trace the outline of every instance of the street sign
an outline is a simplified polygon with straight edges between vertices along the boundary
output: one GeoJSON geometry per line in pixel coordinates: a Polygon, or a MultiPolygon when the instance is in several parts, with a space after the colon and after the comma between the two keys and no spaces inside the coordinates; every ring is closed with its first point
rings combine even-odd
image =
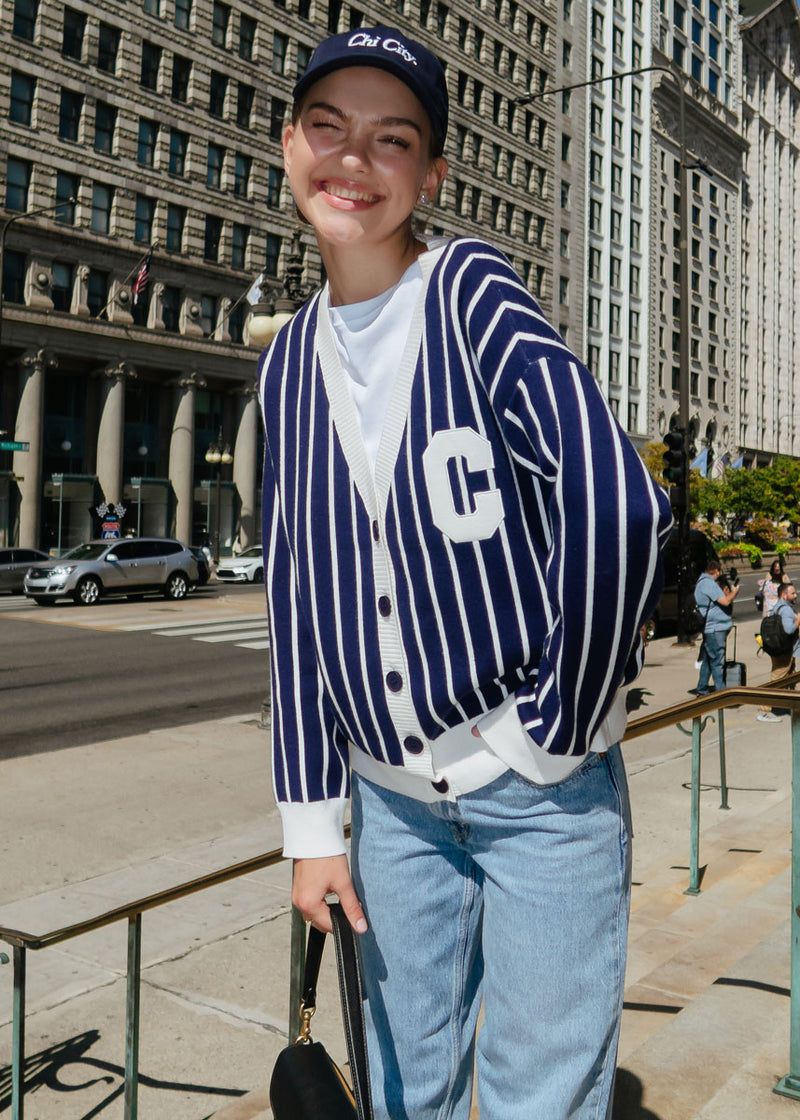
{"type": "Polygon", "coordinates": [[[7,451],[17,451],[28,452],[30,448],[29,442],[7,441],[0,441],[0,450],[7,451]]]}

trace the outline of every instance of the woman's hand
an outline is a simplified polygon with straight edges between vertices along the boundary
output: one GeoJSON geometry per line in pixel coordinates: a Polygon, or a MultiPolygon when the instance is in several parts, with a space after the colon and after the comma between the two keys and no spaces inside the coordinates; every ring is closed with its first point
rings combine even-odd
{"type": "Polygon", "coordinates": [[[294,865],[292,901],[301,912],[305,920],[326,933],[332,932],[329,907],[325,901],[325,895],[330,892],[336,893],[351,925],[357,933],[365,933],[368,927],[361,905],[354,888],[346,854],[327,857],[296,859],[294,865]]]}

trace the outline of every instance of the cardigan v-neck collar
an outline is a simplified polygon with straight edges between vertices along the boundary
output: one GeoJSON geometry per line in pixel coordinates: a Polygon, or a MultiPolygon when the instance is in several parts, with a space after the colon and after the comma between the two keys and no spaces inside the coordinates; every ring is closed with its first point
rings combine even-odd
{"type": "Polygon", "coordinates": [[[333,419],[349,469],[370,517],[374,519],[385,510],[395,465],[403,437],[425,321],[424,308],[431,275],[447,244],[422,253],[417,261],[422,273],[423,283],[409,323],[409,328],[392,391],[376,459],[374,477],[368,458],[355,405],[346,380],[347,375],[340,361],[330,321],[329,289],[327,284],[320,295],[317,316],[317,348],[323,380],[333,419]]]}

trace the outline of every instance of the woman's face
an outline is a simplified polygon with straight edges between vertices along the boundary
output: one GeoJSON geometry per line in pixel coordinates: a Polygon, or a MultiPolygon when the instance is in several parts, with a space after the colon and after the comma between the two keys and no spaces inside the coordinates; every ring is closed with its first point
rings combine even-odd
{"type": "Polygon", "coordinates": [[[780,582],[782,577],[780,562],[776,560],[772,564],[770,572],[772,581],[775,582],[780,582]]]}
{"type": "Polygon", "coordinates": [[[321,241],[339,245],[380,242],[405,226],[422,192],[434,195],[448,168],[443,158],[432,159],[430,122],[419,100],[403,82],[386,72],[373,67],[347,67],[322,78],[307,92],[294,123],[286,128],[283,144],[286,170],[298,209],[315,229],[321,241]]]}

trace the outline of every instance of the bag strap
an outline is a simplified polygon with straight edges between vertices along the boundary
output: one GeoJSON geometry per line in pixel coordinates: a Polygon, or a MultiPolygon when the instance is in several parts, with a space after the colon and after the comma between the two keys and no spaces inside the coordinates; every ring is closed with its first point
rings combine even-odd
{"type": "MultiPolygon", "coordinates": [[[[330,903],[342,1011],[347,1048],[359,1120],[373,1120],[365,1031],[363,1015],[360,964],[357,936],[352,929],[340,903],[330,903]]],[[[303,1010],[316,1007],[316,991],[326,934],[311,925],[308,935],[302,993],[303,1010]]]]}

